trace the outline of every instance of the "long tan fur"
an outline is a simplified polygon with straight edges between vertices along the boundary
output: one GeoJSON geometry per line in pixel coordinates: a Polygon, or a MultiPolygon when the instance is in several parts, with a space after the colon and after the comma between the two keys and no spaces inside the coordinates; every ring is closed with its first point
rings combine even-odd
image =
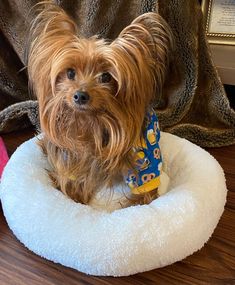
{"type": "MultiPolygon", "coordinates": [[[[122,31],[117,39],[110,43],[95,36],[87,39],[79,36],[76,25],[62,9],[53,4],[45,3],[42,10],[32,23],[30,34],[31,43],[28,56],[28,71],[30,84],[38,99],[39,107],[41,128],[44,135],[40,143],[45,152],[52,167],[50,175],[57,188],[77,202],[87,204],[97,191],[105,185],[111,185],[117,176],[124,174],[128,167],[132,165],[131,149],[141,139],[145,114],[163,84],[169,49],[171,42],[171,33],[165,21],[157,13],[147,13],[140,16],[122,31]],[[73,95],[78,90],[87,91],[92,101],[84,108],[78,108],[73,101],[73,95]],[[109,73],[112,77],[111,81],[107,83],[100,82],[100,78],[103,72],[109,73]],[[67,79],[66,71],[72,67],[76,73],[75,80],[67,79]]],[[[150,201],[151,197],[147,200],[141,197],[145,204],[150,201]]]]}

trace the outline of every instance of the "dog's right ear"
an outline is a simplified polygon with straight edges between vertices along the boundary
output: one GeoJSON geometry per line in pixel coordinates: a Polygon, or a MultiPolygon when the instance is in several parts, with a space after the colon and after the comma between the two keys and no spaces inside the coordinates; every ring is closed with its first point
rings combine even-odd
{"type": "Polygon", "coordinates": [[[35,5],[32,11],[36,14],[36,16],[33,20],[31,24],[30,31],[31,36],[33,36],[36,31],[40,30],[40,33],[44,32],[45,33],[54,31],[54,32],[59,30],[62,33],[66,33],[71,32],[69,33],[76,34],[77,32],[77,27],[73,20],[68,16],[64,10],[57,5],[52,3],[51,1],[44,1],[35,5]]]}
{"type": "Polygon", "coordinates": [[[66,12],[57,5],[47,1],[43,1],[36,5],[33,11],[36,15],[31,23],[28,37],[28,41],[25,54],[26,58],[25,62],[27,66],[29,79],[29,85],[39,99],[41,93],[46,94],[50,94],[50,89],[55,78],[52,78],[51,74],[52,66],[54,63],[55,59],[64,49],[72,47],[74,40],[78,37],[77,32],[77,26],[71,18],[66,13],[66,12]]]}
{"type": "Polygon", "coordinates": [[[55,45],[53,47],[53,42],[57,41],[63,38],[68,39],[74,36],[78,36],[77,26],[73,20],[68,16],[64,10],[57,5],[52,3],[51,1],[44,1],[35,5],[32,9],[29,14],[29,18],[32,18],[28,33],[27,41],[25,49],[24,60],[26,65],[30,65],[30,59],[43,53],[42,49],[46,49],[51,52],[55,45]]]}

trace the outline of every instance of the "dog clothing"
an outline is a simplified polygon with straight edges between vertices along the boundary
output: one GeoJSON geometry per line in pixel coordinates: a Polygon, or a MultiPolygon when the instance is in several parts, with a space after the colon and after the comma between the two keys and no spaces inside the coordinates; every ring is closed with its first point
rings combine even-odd
{"type": "Polygon", "coordinates": [[[160,134],[158,119],[154,111],[152,110],[147,113],[146,120],[146,127],[144,131],[144,139],[137,146],[132,149],[134,156],[134,163],[135,169],[129,169],[127,175],[125,178],[126,183],[130,188],[133,194],[139,194],[146,193],[158,188],[160,184],[160,178],[162,163],[162,159],[160,150],[159,146],[160,134]]]}

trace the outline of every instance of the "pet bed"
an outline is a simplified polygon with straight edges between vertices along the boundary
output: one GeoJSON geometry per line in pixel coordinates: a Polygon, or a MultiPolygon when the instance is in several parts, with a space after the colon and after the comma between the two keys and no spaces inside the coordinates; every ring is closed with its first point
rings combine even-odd
{"type": "MultiPolygon", "coordinates": [[[[4,171],[1,184],[1,199],[5,217],[9,226],[19,240],[28,248],[42,257],[89,274],[96,275],[123,276],[145,271],[171,264],[182,259],[200,249],[212,234],[223,212],[227,193],[223,170],[214,158],[204,150],[186,140],[163,132],[160,142],[164,162],[163,168],[169,179],[169,183],[164,179],[162,187],[166,187],[168,191],[148,205],[139,206],[117,209],[113,208],[108,210],[104,206],[99,209],[95,206],[78,204],[74,202],[52,187],[46,171],[49,167],[46,159],[36,143],[37,138],[31,139],[20,146],[10,159],[4,171]]],[[[119,185],[116,189],[117,194],[123,186],[119,185]]]]}

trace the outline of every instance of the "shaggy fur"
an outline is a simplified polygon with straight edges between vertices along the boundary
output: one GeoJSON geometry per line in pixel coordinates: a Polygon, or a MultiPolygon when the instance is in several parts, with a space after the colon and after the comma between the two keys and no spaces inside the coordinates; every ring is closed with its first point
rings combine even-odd
{"type": "MultiPolygon", "coordinates": [[[[40,143],[46,154],[53,169],[50,174],[57,188],[77,202],[87,204],[96,192],[106,185],[111,186],[120,174],[124,175],[129,167],[133,167],[132,149],[141,139],[146,112],[154,99],[155,94],[160,94],[168,60],[168,54],[171,43],[171,33],[169,27],[159,14],[153,13],[148,13],[141,15],[122,31],[118,37],[111,43],[95,36],[88,38],[80,37],[76,25],[63,10],[57,6],[46,3],[44,8],[32,22],[30,38],[31,43],[28,53],[28,71],[30,83],[38,99],[40,122],[44,137],[40,143]],[[89,96],[89,103],[81,105],[74,103],[74,94],[78,91],[88,92],[89,96]],[[70,78],[68,72],[72,70],[74,76],[70,78]],[[103,76],[108,74],[108,79],[103,80],[103,76]]],[[[138,203],[149,203],[156,195],[156,190],[151,193],[137,196],[138,203]]]]}

